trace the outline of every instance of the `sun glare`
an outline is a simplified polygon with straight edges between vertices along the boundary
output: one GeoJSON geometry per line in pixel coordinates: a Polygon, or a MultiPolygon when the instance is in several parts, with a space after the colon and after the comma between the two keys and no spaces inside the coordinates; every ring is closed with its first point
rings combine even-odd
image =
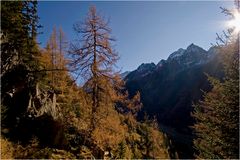
{"type": "Polygon", "coordinates": [[[235,32],[238,33],[240,32],[240,13],[237,11],[236,10],[233,14],[233,19],[228,22],[227,25],[229,27],[233,27],[235,32]]]}

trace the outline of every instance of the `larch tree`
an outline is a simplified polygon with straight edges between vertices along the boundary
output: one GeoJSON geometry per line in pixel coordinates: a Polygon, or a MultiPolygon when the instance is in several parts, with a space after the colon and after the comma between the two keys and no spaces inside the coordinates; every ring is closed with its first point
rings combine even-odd
{"type": "Polygon", "coordinates": [[[64,33],[61,28],[57,31],[56,27],[54,27],[51,35],[48,41],[45,49],[43,49],[40,59],[44,66],[42,70],[46,71],[48,76],[47,79],[49,80],[49,84],[51,87],[56,89],[60,91],[60,89],[63,90],[65,78],[68,73],[67,72],[67,61],[68,61],[65,57],[66,52],[68,43],[67,42],[64,33]]]}
{"type": "Polygon", "coordinates": [[[54,84],[55,80],[55,73],[54,69],[56,68],[56,58],[58,46],[57,45],[57,34],[56,29],[54,26],[53,32],[48,43],[50,51],[51,51],[51,70],[52,68],[51,74],[52,78],[51,83],[52,81],[52,86],[56,85],[54,84]]]}
{"type": "Polygon", "coordinates": [[[96,118],[96,114],[102,100],[100,96],[100,92],[106,91],[106,87],[104,87],[103,82],[111,83],[114,77],[113,70],[113,65],[117,62],[118,56],[112,47],[112,43],[114,39],[110,37],[111,30],[108,26],[108,24],[102,17],[97,14],[96,6],[90,7],[88,15],[83,23],[75,23],[74,28],[75,32],[79,34],[80,38],[76,43],[72,43],[70,47],[70,52],[69,52],[72,57],[73,61],[71,62],[71,66],[75,72],[77,76],[81,76],[88,80],[86,84],[92,96],[92,116],[91,120],[90,133],[95,129],[96,122],[97,124],[96,118]]]}
{"type": "Polygon", "coordinates": [[[47,87],[47,90],[56,94],[57,121],[60,122],[61,127],[64,131],[68,140],[72,141],[74,133],[69,133],[69,128],[75,128],[81,131],[86,128],[87,123],[88,124],[86,116],[90,107],[88,105],[87,101],[89,98],[81,88],[77,86],[73,79],[71,77],[68,71],[67,66],[67,59],[65,55],[67,48],[67,42],[63,32],[61,28],[57,29],[54,27],[47,44],[45,49],[42,50],[40,58],[40,61],[44,67],[42,70],[45,70],[47,74],[44,79],[40,84],[42,89],[47,87]],[[82,125],[83,120],[85,124],[82,125]]]}

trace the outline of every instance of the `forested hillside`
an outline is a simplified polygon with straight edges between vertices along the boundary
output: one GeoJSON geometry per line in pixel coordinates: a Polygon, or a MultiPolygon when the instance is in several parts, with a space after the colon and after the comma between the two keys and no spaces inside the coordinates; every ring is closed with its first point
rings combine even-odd
{"type": "Polygon", "coordinates": [[[146,115],[145,121],[139,122],[136,119],[137,114],[141,107],[140,94],[138,93],[130,100],[124,88],[124,83],[119,76],[117,72],[114,72],[113,67],[118,59],[118,56],[112,46],[111,30],[106,22],[98,13],[94,6],[90,8],[85,20],[80,20],[84,23],[77,23],[73,25],[75,32],[81,38],[76,41],[69,43],[65,38],[63,29],[54,28],[45,48],[41,48],[38,41],[36,39],[40,26],[38,22],[37,1],[1,1],[1,19],[2,17],[1,26],[1,158],[18,158],[22,159],[27,158],[47,159],[52,158],[70,159],[105,158],[170,158],[170,144],[166,135],[159,131],[158,124],[154,119],[148,119],[146,115]],[[83,78],[83,86],[77,85],[78,78],[83,78]]]}
{"type": "MultiPolygon", "coordinates": [[[[229,18],[226,24],[227,28],[222,34],[217,33],[217,39],[208,50],[202,48],[192,43],[185,49],[181,48],[170,54],[166,60],[162,59],[157,63],[143,63],[133,72],[119,70],[120,58],[119,49],[126,52],[124,62],[127,67],[128,60],[134,57],[137,64],[145,55],[137,52],[145,52],[156,51],[162,54],[160,49],[153,49],[157,43],[167,47],[167,40],[171,40],[170,47],[174,50],[174,39],[178,38],[171,27],[180,32],[188,25],[198,27],[184,21],[178,22],[178,15],[172,13],[167,17],[160,14],[160,8],[168,10],[174,6],[179,9],[183,8],[187,10],[172,10],[178,14],[183,13],[187,15],[192,14],[186,9],[197,10],[200,6],[211,14],[214,2],[191,2],[187,8],[185,2],[170,2],[153,2],[141,8],[143,3],[117,2],[74,2],[70,4],[57,2],[42,2],[43,8],[51,8],[52,13],[64,13],[63,18],[59,15],[53,19],[44,21],[46,26],[51,26],[51,32],[47,33],[41,32],[45,25],[39,23],[44,14],[39,14],[40,2],[33,0],[27,1],[1,1],[1,147],[1,159],[195,159],[239,159],[239,76],[240,20],[240,0],[234,0],[234,8],[221,8],[222,12],[229,18]],[[75,12],[79,12],[78,19],[71,25],[71,32],[61,25],[69,22],[75,12]],[[119,37],[125,34],[125,39],[116,40],[112,31],[115,26],[119,37]],[[105,16],[116,17],[113,25],[105,16]],[[134,17],[131,31],[126,25],[134,17]],[[41,41],[39,35],[45,35],[48,40],[41,41]],[[133,51],[132,46],[137,53],[128,54],[133,51]],[[140,18],[142,23],[136,24],[140,18]],[[145,30],[149,34],[142,34],[145,30]],[[135,30],[138,35],[134,37],[135,30]],[[207,3],[212,6],[208,8],[207,3]]],[[[201,36],[201,41],[207,41],[207,26],[201,36]]],[[[219,25],[208,16],[203,24],[214,21],[214,26],[219,25]]],[[[190,16],[192,21],[201,24],[194,20],[195,16],[190,16]]],[[[182,42],[186,37],[181,37],[182,42]]],[[[189,34],[194,32],[187,30],[189,34]]]]}
{"type": "MultiPolygon", "coordinates": [[[[160,128],[170,136],[177,151],[180,158],[192,158],[196,156],[198,158],[235,158],[239,157],[237,149],[239,128],[238,118],[239,116],[239,101],[237,97],[239,97],[239,65],[237,64],[239,59],[239,26],[233,26],[221,35],[217,35],[217,44],[206,50],[194,44],[189,45],[185,50],[181,48],[169,55],[168,60],[160,60],[158,64],[150,63],[143,63],[135,70],[124,76],[126,83],[126,87],[130,95],[134,95],[138,90],[141,94],[141,99],[143,103],[143,108],[138,116],[141,120],[146,112],[148,115],[156,117],[160,124],[160,128]]],[[[222,12],[229,16],[233,19],[231,23],[239,23],[239,1],[235,1],[236,9],[228,9],[222,8],[222,12]]]]}
{"type": "Polygon", "coordinates": [[[138,91],[141,93],[141,99],[143,103],[143,108],[137,118],[142,119],[145,112],[151,116],[155,116],[162,127],[163,131],[169,134],[172,138],[175,145],[178,149],[180,156],[191,158],[191,154],[193,153],[192,146],[192,140],[193,136],[191,127],[194,123],[194,118],[190,115],[194,108],[192,104],[197,102],[203,98],[203,91],[208,92],[211,88],[207,75],[209,75],[223,79],[224,74],[221,60],[220,47],[211,47],[208,52],[192,43],[187,49],[181,49],[171,54],[167,60],[162,60],[156,65],[152,63],[150,64],[142,64],[134,71],[129,73],[125,78],[126,86],[130,95],[138,91]]]}

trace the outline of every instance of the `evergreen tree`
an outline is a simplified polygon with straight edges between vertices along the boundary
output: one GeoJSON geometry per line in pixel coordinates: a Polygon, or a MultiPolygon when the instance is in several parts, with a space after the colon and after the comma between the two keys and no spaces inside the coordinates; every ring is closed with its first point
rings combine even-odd
{"type": "Polygon", "coordinates": [[[204,100],[195,105],[193,116],[196,120],[194,127],[197,137],[194,141],[195,148],[197,149],[197,158],[218,159],[216,158],[225,159],[239,159],[239,53],[239,41],[235,39],[231,39],[235,36],[233,34],[230,40],[228,39],[227,43],[221,46],[221,54],[224,66],[225,72],[225,77],[223,81],[217,79],[212,77],[208,77],[212,85],[212,90],[209,92],[204,94],[204,100]]]}
{"type": "Polygon", "coordinates": [[[18,121],[16,121],[16,118],[22,117],[26,111],[27,107],[27,101],[29,93],[35,86],[42,76],[42,73],[38,72],[39,68],[39,64],[38,57],[40,52],[36,42],[37,29],[39,28],[38,22],[37,7],[37,1],[2,1],[1,4],[1,44],[1,78],[2,82],[1,89],[2,103],[6,108],[6,112],[7,116],[6,121],[8,121],[10,127],[17,126],[18,121]]]}
{"type": "Polygon", "coordinates": [[[227,47],[229,49],[224,48],[223,53],[228,55],[228,57],[231,57],[231,61],[228,61],[229,64],[226,64],[226,77],[223,83],[213,77],[209,78],[213,88],[209,93],[205,93],[204,100],[195,106],[194,114],[193,115],[196,119],[197,122],[194,126],[198,138],[194,140],[195,147],[199,153],[198,156],[200,158],[227,158],[234,159],[239,157],[238,149],[239,139],[239,87],[238,68],[233,67],[234,63],[233,62],[236,58],[234,55],[238,52],[234,46],[231,45],[227,47]]]}
{"type": "Polygon", "coordinates": [[[2,88],[1,93],[4,102],[1,107],[2,115],[2,120],[12,122],[11,125],[4,125],[4,128],[15,128],[9,131],[14,139],[21,141],[23,138],[27,137],[25,144],[16,144],[10,139],[11,143],[6,139],[1,139],[5,144],[2,150],[5,151],[5,157],[20,158],[88,158],[92,158],[92,154],[96,158],[103,158],[103,151],[109,151],[109,158],[142,158],[146,157],[169,158],[165,147],[160,145],[163,141],[162,136],[158,129],[152,125],[145,123],[140,123],[136,121],[137,113],[142,107],[139,92],[130,99],[124,88],[124,83],[118,74],[113,71],[113,67],[118,58],[116,52],[112,49],[111,44],[113,40],[110,36],[110,29],[104,19],[97,14],[95,7],[91,7],[88,16],[83,24],[76,24],[74,27],[76,32],[80,33],[82,38],[76,43],[71,45],[70,52],[72,57],[71,70],[87,79],[83,87],[79,87],[71,77],[68,66],[68,61],[65,57],[66,47],[66,42],[63,31],[55,28],[51,36],[45,49],[39,50],[36,39],[38,26],[37,5],[37,1],[20,1],[10,2],[2,1],[2,23],[1,40],[2,52],[1,56],[2,60],[1,68],[2,88]],[[141,140],[147,143],[147,148],[141,148],[141,140]],[[36,136],[33,141],[29,141],[33,135],[36,136]],[[63,148],[66,150],[59,150],[55,148],[63,148]],[[87,155],[82,151],[89,151],[87,155]],[[9,154],[6,154],[9,149],[9,154]]]}
{"type": "Polygon", "coordinates": [[[1,77],[7,72],[16,66],[21,64],[27,67],[27,69],[32,71],[37,69],[37,56],[39,52],[36,42],[37,29],[41,26],[38,25],[37,6],[37,1],[16,1],[12,2],[8,1],[1,2],[2,14],[1,37],[1,50],[2,52],[1,57],[2,61],[1,66],[1,77]]]}

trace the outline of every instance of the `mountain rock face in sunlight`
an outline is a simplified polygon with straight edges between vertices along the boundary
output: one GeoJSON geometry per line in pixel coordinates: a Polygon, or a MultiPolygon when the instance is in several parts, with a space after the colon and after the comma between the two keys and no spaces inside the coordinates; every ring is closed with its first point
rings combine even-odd
{"type": "Polygon", "coordinates": [[[181,48],[177,51],[171,54],[168,58],[168,62],[175,63],[179,64],[181,67],[190,67],[194,65],[203,64],[201,63],[206,63],[208,59],[207,53],[208,52],[203,49],[193,44],[189,45],[191,46],[188,46],[186,50],[185,50],[181,48]]]}
{"type": "Polygon", "coordinates": [[[184,53],[185,51],[186,50],[181,48],[171,54],[168,58],[169,59],[173,59],[179,57],[181,57],[184,53]]]}
{"type": "Polygon", "coordinates": [[[148,71],[150,71],[150,72],[154,70],[156,65],[153,63],[142,63],[137,69],[138,72],[141,73],[148,71]]]}
{"type": "Polygon", "coordinates": [[[170,55],[167,60],[161,60],[156,66],[154,63],[144,64],[140,65],[136,70],[130,73],[125,77],[126,85],[131,96],[138,91],[140,91],[143,104],[142,114],[138,117],[142,118],[145,112],[150,115],[154,116],[155,115],[160,123],[175,130],[180,133],[191,135],[191,129],[189,128],[193,123],[193,118],[190,116],[193,109],[192,104],[202,98],[203,92],[201,91],[208,91],[211,87],[207,79],[206,73],[219,78],[223,77],[223,72],[219,57],[217,53],[217,47],[212,47],[207,51],[196,45],[192,44],[185,49],[180,49],[170,55]]]}
{"type": "Polygon", "coordinates": [[[141,76],[139,78],[146,76],[149,74],[150,74],[155,70],[156,66],[154,63],[142,63],[137,69],[136,76],[141,76]]]}

